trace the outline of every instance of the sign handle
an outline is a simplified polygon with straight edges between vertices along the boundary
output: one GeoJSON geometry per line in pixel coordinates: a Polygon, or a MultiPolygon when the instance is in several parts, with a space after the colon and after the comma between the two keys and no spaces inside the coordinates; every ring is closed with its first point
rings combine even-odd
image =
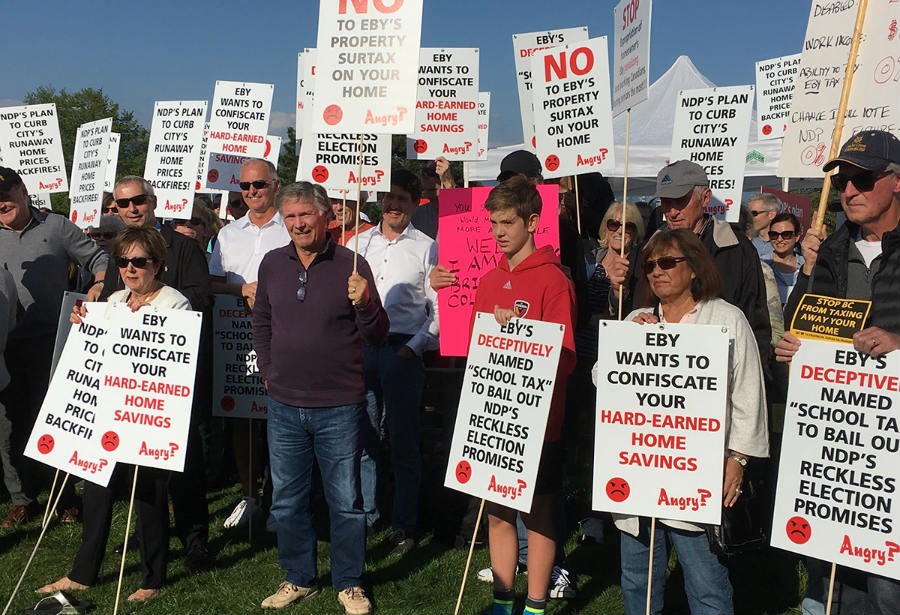
{"type": "Polygon", "coordinates": [[[581,211],[579,190],[578,181],[578,176],[573,174],[573,180],[575,192],[576,202],[576,216],[577,228],[579,236],[581,235],[582,224],[581,223],[581,211]]]}
{"type": "MultiPolygon", "coordinates": [[[[11,606],[35,556],[38,549],[49,525],[49,515],[46,515],[42,522],[41,530],[34,547],[27,561],[4,609],[1,615],[7,615],[11,606]]],[[[61,486],[52,505],[54,509],[58,504],[64,490],[67,481],[70,474],[65,473],[61,486]]],[[[48,497],[48,511],[51,504],[51,498],[48,497]]],[[[51,486],[51,495],[54,489],[51,486]]],[[[56,481],[56,476],[54,479],[54,486],[56,481]]],[[[59,472],[57,468],[57,477],[59,472]]]]}
{"type": "Polygon", "coordinates": [[[832,562],[827,598],[826,609],[826,615],[831,615],[833,594],[836,572],[836,563],[832,562]]]}
{"type": "Polygon", "coordinates": [[[345,214],[347,198],[347,191],[344,191],[343,196],[342,203],[342,207],[341,232],[339,244],[343,246],[347,242],[345,241],[346,223],[346,219],[345,214]]]}
{"type": "MultiPolygon", "coordinates": [[[[42,522],[42,526],[47,524],[51,513],[50,512],[52,509],[51,504],[58,479],[59,475],[59,469],[57,468],[55,472],[53,481],[51,485],[44,513],[42,522]]],[[[63,491],[60,489],[60,493],[63,491]]]]}
{"type": "Polygon", "coordinates": [[[462,580],[454,612],[454,615],[459,615],[461,603],[463,596],[469,569],[474,550],[476,538],[485,505],[485,499],[482,498],[471,541],[465,566],[462,580]]]}
{"type": "MultiPolygon", "coordinates": [[[[252,502],[248,502],[248,506],[255,501],[254,495],[255,487],[255,478],[253,472],[253,440],[254,432],[253,419],[247,418],[249,424],[248,433],[248,496],[252,502]]],[[[252,535],[253,521],[252,514],[252,507],[248,519],[248,544],[252,546],[252,535]]]]}
{"type": "Polygon", "coordinates": [[[113,615],[117,615],[120,602],[121,592],[125,563],[131,526],[131,521],[133,510],[139,466],[135,465],[134,470],[134,474],[132,488],[129,503],[123,547],[117,586],[113,615]]]}
{"type": "Polygon", "coordinates": [[[650,544],[649,555],[648,576],[646,600],[646,606],[645,611],[646,615],[650,615],[651,611],[651,598],[653,570],[656,523],[656,518],[651,516],[650,529],[650,544]]]}
{"type": "MultiPolygon", "coordinates": [[[[621,217],[622,241],[620,247],[620,257],[625,257],[625,238],[627,216],[626,209],[627,199],[628,177],[629,154],[630,144],[630,118],[631,110],[629,107],[626,111],[625,155],[624,162],[623,193],[622,200],[621,217]]],[[[623,319],[623,303],[625,287],[623,283],[619,288],[618,307],[619,320],[623,319]]]]}
{"type": "Polygon", "coordinates": [[[361,205],[362,183],[362,177],[363,159],[362,155],[363,145],[363,134],[360,132],[358,147],[358,164],[357,187],[356,220],[355,218],[354,229],[355,234],[354,239],[355,243],[354,247],[353,264],[353,274],[357,274],[357,267],[359,244],[359,226],[361,205]]]}
{"type": "MultiPolygon", "coordinates": [[[[834,159],[837,155],[840,147],[846,112],[850,96],[855,68],[868,0],[860,0],[857,12],[840,99],[829,155],[829,159],[834,159]]],[[[813,225],[817,230],[822,228],[831,186],[831,171],[825,175],[819,203],[813,225]]]]}

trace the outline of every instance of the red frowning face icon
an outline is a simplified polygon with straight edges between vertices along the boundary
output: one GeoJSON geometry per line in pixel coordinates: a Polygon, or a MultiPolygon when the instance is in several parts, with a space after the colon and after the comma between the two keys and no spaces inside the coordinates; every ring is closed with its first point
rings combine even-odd
{"type": "Polygon", "coordinates": [[[337,124],[341,121],[343,114],[341,107],[335,104],[333,104],[326,107],[323,113],[323,118],[326,124],[333,126],[337,124]]]}
{"type": "Polygon", "coordinates": [[[417,139],[413,144],[413,148],[416,153],[422,154],[427,150],[428,146],[425,140],[421,139],[417,139]]]}
{"type": "Polygon", "coordinates": [[[108,451],[112,451],[116,449],[119,444],[119,437],[117,433],[113,431],[105,432],[101,438],[101,445],[104,450],[108,451]]]}
{"type": "Polygon", "coordinates": [[[312,178],[318,183],[322,183],[328,180],[329,174],[328,170],[325,166],[321,165],[317,165],[312,169],[311,174],[312,178]]]}
{"type": "Polygon", "coordinates": [[[552,172],[557,170],[560,166],[560,162],[559,157],[553,154],[549,154],[545,160],[545,167],[547,170],[552,172]]]}
{"type": "Polygon", "coordinates": [[[44,434],[38,439],[37,443],[37,447],[38,451],[42,454],[47,454],[53,450],[55,444],[55,440],[52,436],[48,434],[44,434]]]}
{"type": "Polygon", "coordinates": [[[463,460],[457,464],[455,474],[459,482],[463,484],[467,483],[470,480],[472,471],[470,465],[467,461],[463,460]]]}
{"type": "Polygon", "coordinates": [[[224,411],[229,412],[234,410],[236,403],[233,397],[226,395],[221,398],[220,402],[220,406],[224,411]]]}
{"type": "Polygon", "coordinates": [[[811,538],[811,526],[802,516],[794,516],[789,519],[786,525],[786,532],[789,539],[796,544],[804,544],[811,538]]]}
{"type": "Polygon", "coordinates": [[[630,494],[630,486],[624,478],[618,477],[614,477],[609,480],[606,485],[606,493],[610,500],[617,502],[621,502],[627,499],[630,494]]]}

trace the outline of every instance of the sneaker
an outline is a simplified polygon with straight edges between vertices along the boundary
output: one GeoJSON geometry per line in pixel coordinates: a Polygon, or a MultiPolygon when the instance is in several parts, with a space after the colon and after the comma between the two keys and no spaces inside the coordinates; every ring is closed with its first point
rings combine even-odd
{"type": "Polygon", "coordinates": [[[189,573],[195,573],[212,567],[212,558],[206,545],[202,544],[197,544],[188,549],[185,556],[185,567],[189,573]]]}
{"type": "Polygon", "coordinates": [[[259,512],[259,507],[253,498],[245,497],[237,504],[235,508],[223,523],[223,528],[232,528],[247,525],[250,521],[251,517],[255,515],[259,512]]]}
{"type": "Polygon", "coordinates": [[[416,542],[415,538],[408,534],[403,530],[394,530],[389,537],[389,543],[394,546],[389,555],[394,556],[398,556],[403,555],[409,551],[415,546],[416,542]]]}
{"type": "Polygon", "coordinates": [[[569,572],[565,569],[554,565],[551,574],[551,579],[549,593],[550,599],[571,599],[575,597],[576,593],[573,580],[569,576],[569,572]]]}
{"type": "MultiPolygon", "coordinates": [[[[478,580],[487,583],[493,583],[493,575],[491,566],[478,571],[476,576],[478,580]]],[[[527,567],[524,562],[517,563],[515,575],[523,574],[527,574],[527,567]]]]}
{"type": "Polygon", "coordinates": [[[303,587],[295,585],[289,582],[282,582],[276,592],[262,601],[261,608],[273,608],[278,609],[283,608],[297,601],[307,599],[312,597],[319,593],[318,587],[303,587]]]}
{"type": "Polygon", "coordinates": [[[347,615],[370,615],[372,608],[371,603],[362,587],[356,586],[347,588],[339,592],[338,596],[338,600],[347,615]]]}

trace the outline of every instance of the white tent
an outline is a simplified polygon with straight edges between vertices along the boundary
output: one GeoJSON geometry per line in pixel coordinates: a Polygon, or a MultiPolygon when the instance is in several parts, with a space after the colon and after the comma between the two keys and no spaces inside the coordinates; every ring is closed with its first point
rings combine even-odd
{"type": "MultiPolygon", "coordinates": [[[[648,99],[634,107],[631,112],[629,159],[629,194],[654,194],[657,171],[669,162],[675,112],[679,92],[683,90],[716,87],[713,83],[698,71],[688,56],[680,56],[664,74],[650,86],[648,99]]],[[[751,124],[744,183],[744,191],[754,190],[763,185],[780,187],[781,183],[775,176],[781,149],[781,139],[758,141],[755,114],[751,124]]],[[[501,160],[512,151],[523,148],[522,144],[489,149],[487,161],[468,162],[468,179],[473,180],[489,181],[497,178],[501,160]]],[[[614,190],[621,191],[622,179],[624,175],[626,119],[624,112],[614,119],[616,169],[611,178],[614,190]]]]}

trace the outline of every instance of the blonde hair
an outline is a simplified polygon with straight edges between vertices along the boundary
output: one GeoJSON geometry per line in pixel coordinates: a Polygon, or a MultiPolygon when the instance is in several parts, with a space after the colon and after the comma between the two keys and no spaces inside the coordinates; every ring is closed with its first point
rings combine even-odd
{"type": "MultiPolygon", "coordinates": [[[[626,223],[634,223],[637,231],[633,234],[631,242],[632,246],[641,244],[645,234],[646,229],[644,220],[640,211],[634,203],[630,202],[625,202],[625,209],[626,223]]],[[[606,226],[608,220],[612,218],[620,220],[621,218],[622,201],[614,201],[607,209],[602,219],[598,230],[599,244],[601,248],[608,248],[608,232],[606,226]]]]}

